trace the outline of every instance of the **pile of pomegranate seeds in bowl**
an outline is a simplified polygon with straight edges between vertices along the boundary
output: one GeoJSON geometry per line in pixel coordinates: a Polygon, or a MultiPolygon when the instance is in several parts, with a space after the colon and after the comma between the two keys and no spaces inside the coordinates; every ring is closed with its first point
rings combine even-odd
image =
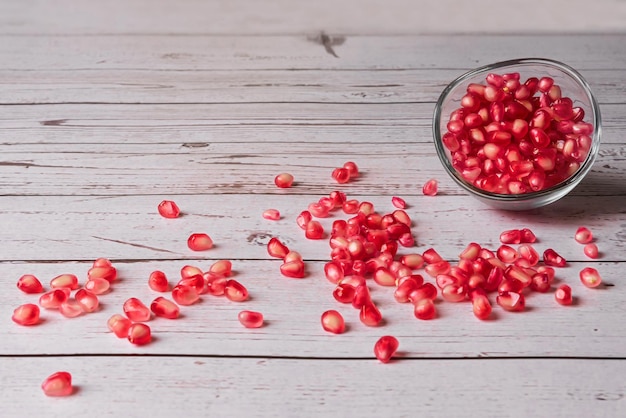
{"type": "Polygon", "coordinates": [[[434,112],[433,131],[436,149],[440,159],[451,178],[472,195],[498,209],[523,210],[544,206],[561,198],[571,191],[591,169],[599,148],[601,124],[599,107],[587,83],[577,71],[562,63],[545,59],[522,59],[491,64],[466,73],[448,85],[439,98],[434,112]]]}

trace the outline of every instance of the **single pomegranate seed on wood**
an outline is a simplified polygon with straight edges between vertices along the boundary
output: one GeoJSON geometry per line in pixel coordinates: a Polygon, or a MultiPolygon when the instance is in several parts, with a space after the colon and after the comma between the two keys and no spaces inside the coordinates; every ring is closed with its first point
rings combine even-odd
{"type": "Polygon", "coordinates": [[[190,286],[182,285],[177,285],[171,290],[172,297],[177,304],[186,306],[191,305],[197,302],[200,298],[199,294],[195,288],[190,286]]]}
{"type": "Polygon", "coordinates": [[[158,206],[158,211],[161,216],[165,218],[177,218],[180,214],[180,209],[174,201],[167,200],[163,200],[158,206]]]}
{"type": "Polygon", "coordinates": [[[403,199],[399,197],[395,196],[393,196],[391,201],[393,206],[399,209],[405,209],[407,206],[406,201],[403,199]]]}
{"type": "Polygon", "coordinates": [[[590,288],[594,288],[599,286],[602,282],[601,276],[595,268],[587,267],[581,270],[579,274],[580,280],[586,287],[590,288]]]}
{"type": "Polygon", "coordinates": [[[190,249],[194,251],[204,251],[213,248],[213,242],[209,235],[202,233],[194,233],[189,236],[187,244],[190,249]]]}
{"type": "Polygon", "coordinates": [[[133,323],[129,328],[127,337],[130,343],[140,346],[145,345],[151,342],[151,330],[149,326],[145,324],[141,323],[133,323]]]}
{"type": "Polygon", "coordinates": [[[525,299],[523,294],[514,292],[501,292],[496,298],[496,302],[504,309],[512,312],[523,311],[525,307],[525,299]]]}
{"type": "Polygon", "coordinates": [[[264,219],[275,221],[280,220],[280,213],[278,210],[274,209],[268,209],[264,211],[262,215],[264,219]]]}
{"type": "Polygon", "coordinates": [[[427,196],[433,196],[437,195],[438,191],[438,184],[437,180],[433,179],[429,179],[424,185],[422,189],[423,194],[427,196]]]}
{"type": "Polygon", "coordinates": [[[344,163],[343,168],[344,168],[349,171],[350,178],[356,178],[359,176],[359,172],[358,167],[354,162],[350,161],[344,163]]]}
{"type": "Polygon", "coordinates": [[[46,396],[55,397],[59,397],[68,396],[73,393],[72,381],[72,377],[70,373],[63,371],[59,371],[47,377],[42,384],[41,387],[43,391],[46,396]]]}
{"type": "Polygon", "coordinates": [[[58,309],[61,305],[64,302],[68,299],[69,295],[69,291],[66,292],[62,289],[54,289],[40,296],[39,303],[40,306],[46,309],[58,309]]]}
{"type": "Polygon", "coordinates": [[[150,306],[150,310],[157,316],[162,317],[169,319],[175,319],[179,317],[180,311],[179,307],[173,302],[163,297],[156,297],[152,302],[150,306]]]}
{"type": "Polygon", "coordinates": [[[433,300],[427,298],[423,298],[414,302],[414,315],[417,319],[424,320],[430,320],[436,318],[436,309],[433,300]]]}
{"type": "Polygon", "coordinates": [[[23,292],[29,294],[34,294],[43,293],[44,289],[40,281],[33,275],[27,274],[20,277],[17,282],[17,287],[23,292]]]}
{"type": "Polygon", "coordinates": [[[557,289],[555,293],[555,299],[559,304],[564,305],[571,305],[573,301],[571,287],[565,284],[561,284],[557,289]]]}
{"type": "Polygon", "coordinates": [[[262,313],[248,310],[244,310],[238,313],[238,318],[239,322],[246,328],[261,328],[264,324],[264,318],[262,313]]]}
{"type": "Polygon", "coordinates": [[[149,308],[138,299],[133,297],[126,300],[123,305],[123,310],[126,315],[131,321],[136,322],[141,322],[150,320],[151,314],[149,308]]]}
{"type": "Polygon", "coordinates": [[[381,323],[382,319],[382,315],[376,305],[371,301],[366,301],[361,308],[359,317],[362,323],[368,326],[372,327],[377,326],[381,323]]]}
{"type": "Polygon", "coordinates": [[[305,278],[305,267],[304,262],[300,260],[285,262],[280,266],[280,270],[281,274],[287,277],[294,278],[305,278]]]}
{"type": "Polygon", "coordinates": [[[395,337],[387,335],[380,338],[375,344],[374,349],[374,353],[376,357],[380,362],[384,363],[388,363],[395,354],[399,346],[399,342],[395,337]]]}
{"type": "Polygon", "coordinates": [[[597,245],[594,243],[588,243],[590,244],[586,244],[583,251],[586,256],[592,259],[595,259],[599,257],[599,251],[597,245]]]}
{"type": "Polygon", "coordinates": [[[50,285],[51,288],[66,288],[72,290],[79,288],[78,277],[72,274],[63,274],[58,276],[57,276],[51,280],[50,285]]]}
{"type": "Polygon", "coordinates": [[[101,278],[94,278],[90,279],[85,283],[84,288],[89,291],[95,295],[101,295],[106,293],[110,290],[110,286],[111,286],[110,282],[105,279],[101,278]]]}
{"type": "Polygon", "coordinates": [[[129,319],[119,314],[114,314],[108,319],[107,324],[109,330],[113,332],[118,338],[126,338],[128,335],[128,331],[132,323],[129,319]]]}
{"type": "Polygon", "coordinates": [[[289,252],[289,248],[284,244],[277,238],[273,236],[270,240],[267,245],[267,250],[269,255],[273,257],[283,259],[289,252]]]}
{"type": "Polygon", "coordinates": [[[156,270],[151,273],[148,280],[148,284],[151,289],[157,292],[167,292],[169,288],[169,284],[166,275],[162,271],[156,270]]]}
{"type": "Polygon", "coordinates": [[[288,173],[282,173],[278,175],[277,175],[274,180],[276,186],[280,188],[289,188],[292,186],[294,179],[293,175],[292,175],[288,173]]]}
{"type": "Polygon", "coordinates": [[[12,318],[14,322],[20,325],[26,326],[30,326],[35,325],[39,323],[40,314],[40,310],[38,306],[34,304],[23,304],[15,309],[12,318]]]}
{"type": "Polygon", "coordinates": [[[575,234],[575,240],[579,243],[583,244],[587,244],[593,241],[593,235],[591,231],[587,228],[582,226],[577,229],[577,230],[575,234]]]}
{"type": "Polygon", "coordinates": [[[350,179],[350,173],[347,169],[342,167],[343,168],[335,168],[332,173],[331,176],[336,182],[340,184],[344,184],[348,182],[350,179]]]}
{"type": "Polygon", "coordinates": [[[342,334],[345,330],[345,323],[342,315],[338,311],[334,310],[328,310],[321,315],[321,323],[324,330],[328,332],[336,334],[342,334]]]}
{"type": "Polygon", "coordinates": [[[242,302],[248,299],[249,296],[248,291],[245,286],[235,280],[231,279],[226,282],[224,290],[224,294],[226,298],[232,301],[238,302],[242,302]]]}
{"type": "Polygon", "coordinates": [[[566,260],[555,251],[552,249],[546,249],[543,255],[543,259],[544,263],[548,266],[560,267],[564,267],[566,264],[566,260]]]}
{"type": "Polygon", "coordinates": [[[88,290],[84,289],[81,289],[76,292],[75,296],[75,300],[79,303],[83,311],[87,313],[95,312],[99,306],[99,302],[98,298],[95,294],[88,290]]]}

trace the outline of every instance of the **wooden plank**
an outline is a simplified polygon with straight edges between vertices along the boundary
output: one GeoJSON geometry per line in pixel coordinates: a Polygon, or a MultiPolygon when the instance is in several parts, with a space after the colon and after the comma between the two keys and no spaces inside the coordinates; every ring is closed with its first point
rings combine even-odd
{"type": "MultiPolygon", "coordinates": [[[[170,261],[115,261],[120,280],[114,283],[112,292],[100,297],[102,305],[98,312],[71,319],[64,318],[57,311],[43,311],[41,325],[22,328],[8,319],[19,304],[37,302],[39,296],[22,294],[13,285],[22,274],[35,274],[46,284],[54,276],[65,273],[77,274],[83,283],[90,263],[61,262],[47,263],[2,263],[0,302],[0,317],[7,319],[0,324],[3,339],[0,354],[7,356],[47,354],[154,354],[328,358],[371,358],[373,343],[383,334],[395,335],[401,342],[404,356],[414,358],[521,357],[623,357],[626,343],[626,313],[623,302],[626,294],[620,280],[623,262],[572,262],[557,272],[557,282],[570,284],[576,299],[575,306],[564,307],[555,303],[553,292],[528,294],[525,313],[508,313],[495,304],[494,295],[490,295],[494,307],[491,321],[480,321],[473,316],[470,303],[437,302],[438,317],[430,322],[415,319],[411,304],[399,304],[393,298],[393,289],[369,282],[372,298],[382,312],[384,323],[378,327],[367,327],[360,322],[357,311],[350,305],[339,304],[332,296],[334,286],[323,277],[323,263],[307,261],[307,277],[301,280],[285,278],[279,274],[279,260],[267,260],[264,247],[258,246],[258,256],[262,260],[238,260],[236,251],[232,253],[234,278],[248,288],[251,300],[243,303],[231,302],[222,297],[206,295],[195,305],[181,307],[182,317],[176,320],[156,318],[149,322],[155,340],[151,344],[141,347],[132,346],[128,341],[115,338],[107,329],[106,321],[112,314],[121,313],[124,301],[135,296],[148,305],[159,294],[149,289],[147,279],[151,271],[161,270],[175,283],[182,267],[188,263],[207,270],[212,261],[183,259],[170,261]],[[344,315],[348,330],[342,335],[327,334],[320,326],[320,315],[328,309],[337,309],[344,315]],[[589,290],[580,283],[577,272],[589,265],[596,267],[609,286],[589,290]],[[259,311],[265,315],[266,326],[258,329],[245,329],[238,323],[237,314],[244,309],[259,311]]],[[[291,246],[307,257],[307,247],[291,246]]]]}
{"type": "Polygon", "coordinates": [[[457,361],[443,360],[400,360],[384,365],[374,360],[350,361],[333,360],[315,361],[297,361],[282,359],[104,357],[0,359],[0,369],[6,382],[0,413],[4,416],[77,416],[173,417],[184,411],[186,417],[275,416],[373,417],[388,416],[413,416],[417,408],[425,416],[467,416],[468,410],[479,411],[482,416],[539,417],[572,416],[620,416],[624,401],[626,361],[525,359],[457,361]],[[59,369],[68,370],[73,374],[76,393],[68,399],[50,399],[40,393],[39,386],[45,377],[59,369]]]}

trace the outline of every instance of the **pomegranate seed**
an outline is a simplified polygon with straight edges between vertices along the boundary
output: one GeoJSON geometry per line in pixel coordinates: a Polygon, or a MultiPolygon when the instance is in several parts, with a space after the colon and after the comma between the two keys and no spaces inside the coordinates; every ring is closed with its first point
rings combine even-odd
{"type": "Polygon", "coordinates": [[[437,296],[437,288],[431,283],[425,283],[420,286],[409,294],[409,299],[414,305],[418,301],[422,299],[429,299],[434,300],[437,296]]]}
{"type": "Polygon", "coordinates": [[[353,162],[349,161],[349,162],[344,163],[343,168],[347,169],[351,178],[357,178],[359,175],[359,171],[357,165],[353,162]]]}
{"type": "MultiPolygon", "coordinates": [[[[394,292],[394,298],[397,302],[401,303],[405,303],[410,302],[410,297],[411,293],[418,289],[422,284],[411,276],[407,276],[409,277],[399,282],[394,292]]],[[[422,280],[423,283],[423,277],[422,280]]]]}
{"type": "Polygon", "coordinates": [[[199,268],[194,266],[188,265],[186,265],[181,268],[181,270],[180,274],[183,279],[203,274],[203,271],[199,268]]]}
{"type": "Polygon", "coordinates": [[[417,319],[424,320],[430,320],[436,318],[436,309],[433,300],[427,298],[423,298],[416,301],[414,305],[414,315],[417,319]]]}
{"type": "Polygon", "coordinates": [[[486,295],[482,294],[477,294],[472,297],[472,306],[474,315],[479,319],[483,320],[487,320],[491,316],[492,308],[491,304],[488,299],[486,295]]]}
{"type": "Polygon", "coordinates": [[[294,261],[303,261],[302,257],[300,253],[296,251],[289,251],[285,257],[284,257],[283,261],[286,263],[294,261]]]}
{"type": "Polygon", "coordinates": [[[571,305],[573,301],[572,295],[571,292],[571,287],[565,284],[561,284],[558,288],[555,293],[555,299],[559,304],[564,305],[571,305]]]}
{"type": "Polygon", "coordinates": [[[425,268],[426,273],[430,275],[431,277],[435,277],[440,274],[447,274],[450,272],[451,266],[448,261],[443,260],[438,262],[427,265],[425,268]]]}
{"type": "Polygon", "coordinates": [[[275,238],[271,238],[267,245],[267,250],[269,255],[273,257],[283,259],[289,252],[288,247],[284,244],[277,238],[273,237],[275,238]]]}
{"type": "Polygon", "coordinates": [[[43,391],[46,396],[55,397],[59,397],[68,396],[73,393],[72,381],[72,377],[70,373],[63,371],[59,371],[47,377],[42,384],[41,387],[43,391]]]}
{"type": "Polygon", "coordinates": [[[123,310],[126,315],[131,321],[136,322],[141,322],[150,320],[151,316],[150,310],[138,299],[133,297],[126,300],[123,305],[123,310]]]}
{"type": "Polygon", "coordinates": [[[500,242],[503,244],[519,244],[521,241],[521,231],[517,229],[512,229],[514,230],[509,230],[505,231],[500,234],[500,242]]]}
{"type": "Polygon", "coordinates": [[[217,275],[223,277],[229,277],[232,273],[232,262],[228,260],[218,260],[211,265],[209,269],[209,273],[210,272],[217,275]]]}
{"type": "Polygon", "coordinates": [[[61,304],[67,300],[69,296],[69,292],[67,292],[62,289],[54,289],[42,295],[39,300],[39,305],[46,309],[58,309],[61,305],[61,304]]]}
{"type": "Polygon", "coordinates": [[[294,278],[305,278],[305,269],[304,262],[300,260],[296,260],[298,261],[293,261],[284,263],[280,266],[280,270],[281,274],[287,277],[294,278]]]}
{"type": "Polygon", "coordinates": [[[473,242],[469,244],[468,245],[465,249],[459,256],[460,259],[475,260],[479,256],[481,248],[479,244],[473,242]]]}
{"type": "Polygon", "coordinates": [[[588,257],[592,259],[595,259],[599,257],[599,251],[597,246],[595,243],[591,243],[584,246],[584,254],[588,257]]]}
{"type": "Polygon", "coordinates": [[[196,275],[189,277],[181,279],[177,284],[177,286],[186,286],[194,288],[198,294],[204,293],[205,287],[205,282],[204,278],[202,274],[196,274],[196,275]]]}
{"type": "Polygon", "coordinates": [[[438,184],[437,180],[433,179],[429,179],[424,185],[422,189],[423,194],[427,196],[433,196],[437,195],[438,191],[438,184]]]}
{"type": "Polygon", "coordinates": [[[59,312],[64,316],[68,318],[74,318],[79,316],[83,314],[84,310],[83,311],[83,306],[74,299],[68,299],[62,303],[59,307],[59,312]]]}
{"type": "Polygon", "coordinates": [[[360,309],[360,315],[359,317],[362,323],[368,326],[377,326],[381,323],[382,319],[382,315],[379,310],[374,303],[370,301],[366,301],[360,309]]]}
{"type": "Polygon", "coordinates": [[[342,334],[345,330],[345,323],[342,315],[338,311],[334,310],[328,310],[321,315],[321,323],[324,330],[328,332],[336,334],[342,334]]]}
{"type": "Polygon", "coordinates": [[[326,263],[324,267],[325,276],[330,282],[336,284],[340,282],[344,277],[344,272],[343,268],[339,262],[335,261],[331,261],[326,263]]]}
{"type": "Polygon", "coordinates": [[[467,289],[465,286],[452,283],[445,286],[442,290],[442,297],[445,301],[450,302],[460,302],[466,300],[467,294],[467,289]]]}
{"type": "Polygon", "coordinates": [[[324,235],[324,230],[322,226],[319,221],[312,220],[307,225],[306,224],[305,235],[307,239],[312,239],[316,240],[318,239],[322,239],[324,235]]]}
{"type": "Polygon", "coordinates": [[[167,292],[169,288],[169,284],[166,275],[162,271],[156,270],[151,273],[148,280],[148,284],[151,289],[157,292],[167,292]]]}
{"type": "Polygon", "coordinates": [[[113,314],[107,322],[107,325],[110,331],[111,331],[119,338],[126,338],[128,335],[128,331],[132,323],[129,319],[119,314],[113,314]]]}
{"type": "Polygon", "coordinates": [[[443,261],[443,258],[432,248],[425,250],[422,256],[424,261],[428,264],[431,264],[443,261]]]}
{"type": "Polygon", "coordinates": [[[395,286],[396,278],[388,269],[384,267],[379,267],[374,273],[373,278],[376,283],[382,286],[395,286]]]}
{"type": "Polygon", "coordinates": [[[183,285],[177,285],[171,290],[172,297],[177,304],[186,306],[191,305],[197,302],[200,297],[198,291],[194,287],[183,285]]]}
{"type": "Polygon", "coordinates": [[[575,239],[578,243],[585,244],[591,243],[593,239],[593,234],[588,228],[580,226],[577,230],[575,234],[575,239]]]}
{"type": "Polygon", "coordinates": [[[264,219],[275,221],[281,220],[280,219],[280,213],[278,210],[274,209],[268,209],[264,211],[262,215],[264,219]]]}
{"type": "Polygon", "coordinates": [[[189,236],[187,244],[190,249],[194,251],[204,251],[213,248],[213,242],[211,238],[207,234],[203,233],[194,233],[189,236]]]}
{"type": "Polygon", "coordinates": [[[530,266],[535,266],[539,261],[539,255],[535,249],[531,245],[527,244],[521,244],[518,249],[518,253],[521,259],[527,260],[530,266]]]}
{"type": "Polygon", "coordinates": [[[211,273],[207,273],[202,277],[205,277],[206,283],[206,287],[205,292],[215,296],[220,296],[224,295],[226,285],[229,279],[225,277],[216,276],[211,273]]]}
{"type": "Polygon", "coordinates": [[[247,328],[261,328],[264,324],[264,318],[262,313],[248,310],[244,310],[238,313],[238,319],[243,326],[247,328]]]}
{"type": "Polygon", "coordinates": [[[169,319],[174,319],[179,318],[180,310],[177,304],[163,297],[158,297],[153,300],[150,306],[150,310],[157,316],[162,317],[169,319]]]}
{"type": "Polygon", "coordinates": [[[98,258],[93,262],[92,267],[112,267],[112,263],[109,259],[105,258],[98,258]]]}
{"type": "Polygon", "coordinates": [[[235,302],[242,302],[248,299],[249,296],[248,291],[245,286],[235,280],[231,279],[226,282],[224,290],[224,294],[226,297],[228,299],[235,302]]]}
{"type": "Polygon", "coordinates": [[[158,206],[158,211],[161,216],[165,218],[177,218],[180,214],[179,208],[175,202],[167,200],[163,200],[158,206]]]}
{"type": "Polygon", "coordinates": [[[543,255],[543,259],[544,263],[548,266],[560,267],[564,267],[566,264],[566,260],[552,249],[546,249],[543,255]]]}
{"type": "Polygon", "coordinates": [[[376,357],[380,362],[385,363],[389,362],[396,352],[399,346],[399,342],[395,337],[391,336],[382,336],[375,344],[374,349],[374,353],[376,357]]]}
{"type": "Polygon", "coordinates": [[[81,289],[76,292],[75,296],[75,300],[79,303],[83,311],[89,313],[94,312],[98,309],[99,303],[98,297],[90,291],[85,289],[81,289]]]}
{"type": "Polygon", "coordinates": [[[302,230],[306,229],[306,225],[312,220],[312,214],[307,210],[305,210],[300,213],[296,219],[297,224],[302,230]]]}
{"type": "Polygon", "coordinates": [[[399,197],[395,196],[393,196],[391,201],[393,206],[400,209],[404,209],[407,207],[406,202],[405,200],[399,197]]]}
{"type": "Polygon", "coordinates": [[[116,280],[117,276],[117,271],[114,267],[110,266],[100,266],[96,267],[92,267],[87,274],[89,279],[104,279],[108,281],[108,282],[112,282],[116,280]]]}
{"type": "Polygon", "coordinates": [[[149,326],[145,324],[141,323],[134,323],[129,327],[128,332],[128,337],[129,342],[133,344],[138,346],[145,345],[151,342],[151,330],[149,326]]]}
{"type": "Polygon", "coordinates": [[[39,323],[40,311],[39,307],[34,304],[23,304],[16,308],[13,313],[12,320],[16,323],[20,325],[26,326],[30,326],[35,325],[39,323]]]}
{"type": "Polygon", "coordinates": [[[531,281],[532,279],[530,286],[532,290],[542,293],[548,292],[550,289],[552,281],[550,279],[547,273],[538,273],[533,275],[531,281]]]}
{"type": "Polygon", "coordinates": [[[519,255],[515,249],[503,243],[498,249],[496,253],[498,259],[505,263],[512,263],[518,259],[519,255]]]}
{"type": "Polygon", "coordinates": [[[291,174],[287,173],[282,173],[278,175],[277,175],[274,180],[276,186],[280,188],[289,188],[293,185],[294,178],[291,174]]]}
{"type": "Polygon", "coordinates": [[[400,257],[400,262],[410,268],[415,270],[416,269],[422,268],[424,263],[424,259],[422,255],[418,254],[408,254],[400,257]]]}
{"type": "Polygon", "coordinates": [[[359,205],[360,205],[359,201],[355,200],[348,200],[343,203],[342,210],[347,214],[356,214],[359,210],[359,205]]]}
{"type": "Polygon", "coordinates": [[[29,294],[34,294],[43,293],[43,287],[40,281],[33,275],[28,274],[20,277],[17,282],[17,287],[23,292],[29,294]]]}
{"type": "Polygon", "coordinates": [[[337,168],[335,169],[334,169],[331,176],[337,183],[342,184],[347,183],[350,179],[350,172],[345,168],[337,168]]]}
{"type": "Polygon", "coordinates": [[[601,277],[596,269],[590,267],[586,267],[581,270],[579,274],[581,282],[587,287],[592,288],[598,287],[602,281],[601,277]]]}
{"type": "Polygon", "coordinates": [[[110,289],[110,282],[105,279],[101,278],[94,278],[90,279],[85,283],[84,288],[89,291],[95,295],[101,295],[107,293],[110,289]]]}
{"type": "Polygon", "coordinates": [[[324,206],[319,203],[313,202],[315,203],[310,203],[308,206],[308,211],[313,217],[320,218],[325,218],[329,216],[330,210],[328,207],[324,206]]]}
{"type": "Polygon", "coordinates": [[[514,312],[519,311],[523,311],[525,307],[525,299],[523,294],[514,292],[501,292],[496,298],[497,304],[501,306],[505,310],[514,312]]]}
{"type": "Polygon", "coordinates": [[[57,276],[51,280],[50,285],[51,288],[66,288],[72,290],[79,288],[78,277],[72,274],[63,274],[58,276],[57,276]]]}
{"type": "Polygon", "coordinates": [[[342,283],[337,285],[333,292],[333,296],[338,302],[343,303],[353,303],[356,292],[356,288],[351,285],[344,283],[342,283]]]}

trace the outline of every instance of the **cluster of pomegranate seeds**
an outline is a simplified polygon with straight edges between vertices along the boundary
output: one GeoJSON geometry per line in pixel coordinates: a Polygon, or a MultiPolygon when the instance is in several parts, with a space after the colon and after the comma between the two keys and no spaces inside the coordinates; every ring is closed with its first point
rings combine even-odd
{"type": "Polygon", "coordinates": [[[395,337],[391,336],[382,336],[375,344],[374,349],[374,353],[376,357],[380,362],[384,363],[388,363],[395,354],[399,346],[399,341],[395,337]]]}
{"type": "Polygon", "coordinates": [[[60,371],[51,375],[45,379],[41,386],[43,391],[46,396],[57,397],[68,396],[73,393],[72,381],[72,377],[70,373],[64,371],[60,371]]]}
{"type": "MultiPolygon", "coordinates": [[[[282,259],[283,263],[280,267],[280,271],[283,276],[294,278],[305,278],[305,264],[300,254],[295,251],[290,251],[288,247],[277,238],[273,236],[270,240],[267,245],[268,254],[273,257],[282,259]]],[[[309,221],[310,223],[314,221],[309,221]]]]}
{"type": "Polygon", "coordinates": [[[275,185],[280,188],[290,188],[294,181],[294,176],[288,173],[281,173],[276,176],[274,180],[275,185]]]}
{"type": "Polygon", "coordinates": [[[581,107],[574,107],[573,100],[562,95],[561,88],[549,77],[531,77],[522,82],[519,73],[499,74],[491,73],[486,76],[486,84],[471,83],[461,101],[461,107],[452,112],[446,126],[447,131],[442,137],[443,144],[450,152],[452,165],[466,181],[487,192],[503,194],[522,194],[545,189],[561,183],[575,173],[586,158],[591,147],[593,126],[583,120],[586,113],[581,107]]]}
{"type": "Polygon", "coordinates": [[[213,241],[210,236],[205,233],[194,233],[189,236],[187,243],[190,249],[194,251],[203,251],[211,249],[213,246],[213,241]]]}
{"type": "Polygon", "coordinates": [[[352,161],[347,162],[341,167],[336,168],[332,171],[331,176],[337,183],[342,184],[348,183],[349,181],[358,177],[359,173],[357,165],[352,161]]]}
{"type": "Polygon", "coordinates": [[[163,200],[158,206],[158,211],[161,216],[165,218],[177,218],[180,214],[180,210],[176,203],[172,201],[167,200],[163,200]]]}

